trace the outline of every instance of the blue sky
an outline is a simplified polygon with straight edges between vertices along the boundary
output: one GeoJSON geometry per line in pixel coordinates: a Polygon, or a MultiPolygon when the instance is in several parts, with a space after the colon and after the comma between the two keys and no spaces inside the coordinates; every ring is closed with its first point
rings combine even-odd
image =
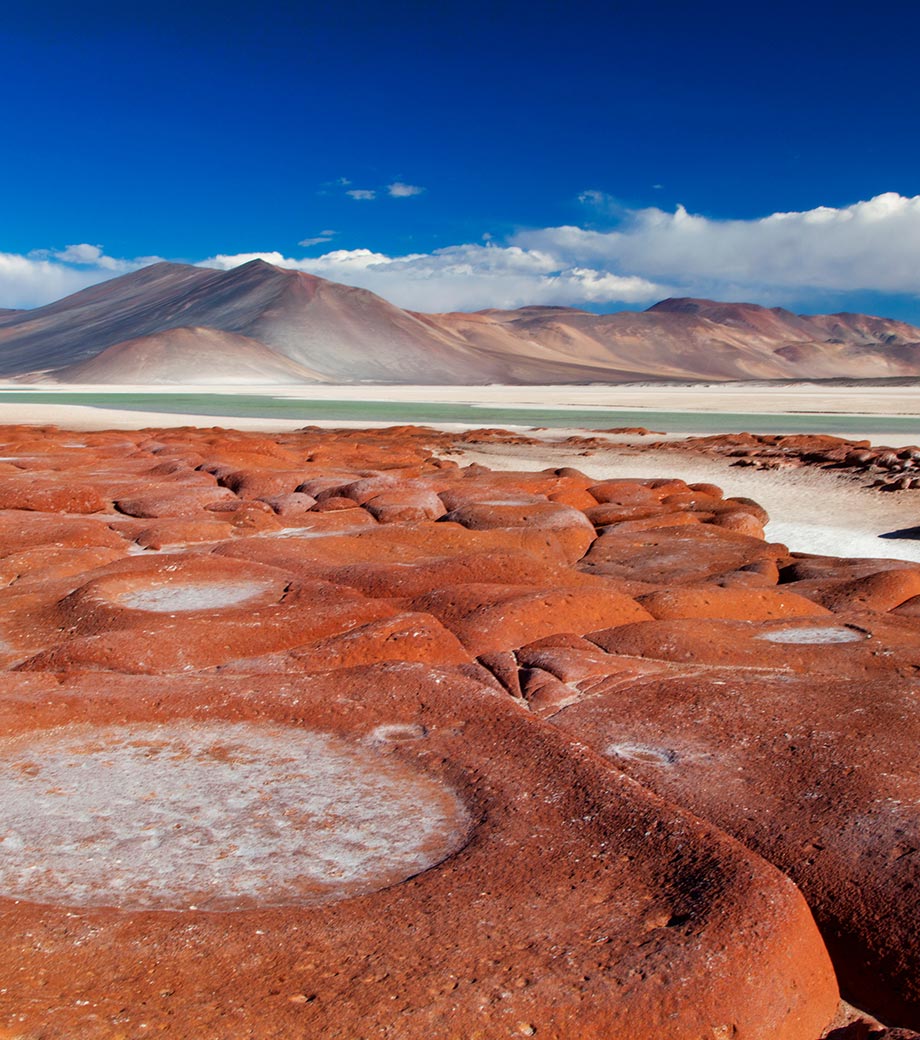
{"type": "Polygon", "coordinates": [[[253,254],[373,289],[403,305],[428,310],[559,302],[605,310],[644,306],[673,293],[745,299],[804,310],[870,310],[920,322],[920,96],[915,57],[920,11],[913,5],[678,3],[262,3],[35,3],[5,9],[0,32],[0,84],[5,98],[0,165],[0,306],[31,306],[158,258],[229,266],[253,254]]]}

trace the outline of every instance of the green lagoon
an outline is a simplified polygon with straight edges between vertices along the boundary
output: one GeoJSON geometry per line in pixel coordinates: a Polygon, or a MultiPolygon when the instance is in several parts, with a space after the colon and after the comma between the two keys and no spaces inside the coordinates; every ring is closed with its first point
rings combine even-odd
{"type": "Polygon", "coordinates": [[[881,430],[920,437],[920,416],[894,416],[811,413],[791,415],[773,414],[561,408],[506,408],[453,403],[302,399],[249,394],[220,394],[125,392],[56,392],[19,390],[0,392],[0,407],[4,403],[56,404],[207,416],[295,420],[306,425],[318,421],[377,422],[397,424],[459,423],[477,426],[572,427],[597,430],[641,426],[657,431],[702,434],[744,431],[754,433],[830,433],[871,434],[881,430]]]}

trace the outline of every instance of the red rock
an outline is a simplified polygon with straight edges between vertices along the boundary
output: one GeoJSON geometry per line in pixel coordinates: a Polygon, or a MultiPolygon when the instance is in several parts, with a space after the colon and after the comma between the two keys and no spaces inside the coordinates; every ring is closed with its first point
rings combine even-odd
{"type": "Polygon", "coordinates": [[[303,481],[303,469],[285,470],[271,469],[271,470],[259,469],[234,470],[220,477],[220,484],[228,488],[241,498],[262,498],[293,493],[303,481]]]}
{"type": "Polygon", "coordinates": [[[276,514],[285,518],[295,516],[299,517],[310,511],[316,503],[316,499],[310,495],[299,492],[293,492],[288,494],[270,496],[262,500],[273,509],[276,514]]]}
{"type": "Polygon", "coordinates": [[[716,485],[709,483],[695,483],[688,486],[691,490],[703,494],[716,499],[723,499],[723,489],[716,485]]]}
{"type": "Polygon", "coordinates": [[[906,617],[920,617],[920,596],[914,596],[891,610],[893,614],[906,617]]]}
{"type": "Polygon", "coordinates": [[[605,525],[599,533],[615,532],[619,534],[629,534],[657,529],[658,528],[684,526],[701,523],[701,515],[689,512],[679,512],[675,513],[659,513],[650,515],[641,519],[624,520],[605,525]]]}
{"type": "Polygon", "coordinates": [[[520,685],[523,697],[532,711],[542,715],[554,713],[578,698],[577,692],[550,673],[539,668],[525,668],[520,671],[520,685]]]}
{"type": "Polygon", "coordinates": [[[400,488],[403,484],[395,474],[379,473],[350,481],[338,487],[323,493],[317,497],[321,500],[326,495],[336,495],[350,499],[360,505],[384,492],[400,488]]]}
{"type": "MultiPolygon", "coordinates": [[[[836,985],[806,905],[788,879],[713,828],[645,791],[556,729],[534,721],[504,697],[451,673],[400,664],[312,678],[176,678],[169,684],[143,678],[14,676],[16,694],[0,703],[0,755],[21,760],[19,733],[49,747],[48,775],[78,756],[88,777],[106,752],[129,800],[135,788],[149,792],[87,835],[96,856],[66,857],[57,841],[37,853],[56,870],[41,903],[4,893],[0,953],[7,1026],[26,1034],[101,1040],[143,1022],[152,1034],[180,1027],[185,1036],[223,1036],[230,1012],[234,1029],[260,1040],[284,1036],[383,1036],[398,1026],[400,1040],[529,1034],[575,1040],[628,1036],[633,1040],[693,1040],[723,1027],[742,1036],[813,1040],[837,1008],[836,985]],[[221,884],[190,885],[183,869],[167,871],[144,889],[151,854],[133,855],[149,818],[179,822],[187,813],[210,837],[204,851],[236,845],[221,884]],[[386,850],[352,880],[305,885],[339,865],[343,823],[353,850],[375,826],[386,850]],[[173,797],[157,754],[166,748],[190,779],[173,797]],[[299,800],[286,803],[290,774],[312,776],[310,817],[299,800]],[[265,840],[276,853],[251,860],[249,888],[235,879],[265,840]],[[277,835],[263,820],[286,811],[294,833],[277,835]],[[103,848],[126,820],[120,863],[103,848]],[[296,857],[297,829],[309,823],[309,841],[296,857]],[[397,800],[413,801],[411,829],[397,800]],[[82,886],[63,883],[69,869],[85,879],[82,886]],[[229,816],[220,810],[230,794],[238,804],[229,816]],[[231,776],[223,762],[241,746],[231,776]],[[407,865],[415,846],[426,859],[407,865]],[[205,798],[209,818],[192,810],[205,798]]],[[[153,860],[163,864],[184,839],[181,829],[166,827],[153,860]]],[[[42,789],[25,774],[21,784],[42,789]]]]}
{"type": "Polygon", "coordinates": [[[135,537],[136,543],[146,549],[158,550],[168,546],[176,546],[203,543],[218,543],[231,536],[234,529],[232,525],[224,521],[180,520],[161,520],[140,530],[135,537]]]}
{"type": "Polygon", "coordinates": [[[839,676],[783,675],[732,669],[685,677],[650,677],[630,685],[628,698],[615,691],[606,697],[594,686],[589,697],[553,716],[553,721],[600,751],[645,786],[710,820],[780,867],[801,887],[826,938],[846,998],[887,1020],[914,1026],[920,1024],[920,945],[914,925],[920,909],[920,868],[915,839],[920,821],[920,772],[916,765],[916,748],[920,735],[920,711],[914,681],[846,681],[839,676]]]}
{"type": "Polygon", "coordinates": [[[317,497],[317,502],[314,508],[314,512],[331,512],[343,510],[353,510],[359,508],[359,504],[352,499],[336,495],[332,495],[325,497],[321,495],[317,497]]]}
{"type": "Polygon", "coordinates": [[[69,518],[29,512],[0,511],[0,558],[26,549],[44,546],[54,549],[100,547],[125,549],[125,540],[114,530],[102,519],[69,518]]]}
{"type": "Polygon", "coordinates": [[[509,651],[496,651],[480,654],[478,658],[479,663],[487,670],[504,690],[517,700],[523,699],[520,683],[520,671],[516,654],[509,651]]]}
{"type": "Polygon", "coordinates": [[[597,503],[603,504],[607,503],[623,506],[659,506],[662,496],[649,486],[648,482],[639,480],[626,479],[606,481],[589,486],[588,490],[597,503]]]}
{"type": "Polygon", "coordinates": [[[119,512],[131,516],[145,518],[167,517],[184,518],[200,517],[203,511],[213,504],[239,501],[230,490],[212,485],[203,487],[172,484],[164,484],[157,487],[146,487],[143,491],[117,498],[114,506],[119,512]]]}
{"type": "Polygon", "coordinates": [[[298,645],[292,649],[231,662],[221,668],[223,673],[241,672],[247,674],[270,672],[293,673],[315,672],[395,661],[417,662],[440,667],[472,664],[473,658],[453,634],[430,615],[407,612],[357,625],[346,631],[298,645]]]}
{"type": "Polygon", "coordinates": [[[820,581],[798,582],[794,587],[805,595],[835,612],[848,612],[864,610],[887,611],[898,607],[920,593],[920,569],[904,569],[885,570],[844,581],[820,581]]]}
{"type": "Polygon", "coordinates": [[[552,566],[521,551],[498,551],[412,560],[403,559],[397,562],[365,562],[327,568],[324,575],[328,580],[358,588],[366,595],[407,598],[417,597],[444,587],[476,583],[551,586],[555,584],[582,585],[602,591],[606,586],[602,580],[575,574],[560,566],[552,566]]]}
{"type": "Polygon", "coordinates": [[[793,582],[815,579],[827,580],[832,579],[845,580],[868,576],[884,570],[914,570],[917,565],[911,562],[899,560],[869,559],[851,559],[794,554],[794,558],[785,565],[782,572],[782,581],[793,582]]]}
{"type": "Polygon", "coordinates": [[[47,476],[22,475],[18,476],[0,476],[0,509],[26,510],[42,512],[89,514],[105,511],[109,503],[93,488],[70,482],[61,482],[47,476]]]}
{"type": "Polygon", "coordinates": [[[909,678],[920,665],[920,631],[910,619],[884,615],[857,613],[821,617],[758,622],[712,619],[682,619],[623,626],[589,634],[592,642],[612,653],[687,664],[719,665],[746,668],[764,668],[791,673],[825,675],[855,678],[895,673],[909,678]]]}
{"type": "Polygon", "coordinates": [[[448,512],[436,492],[409,488],[378,493],[363,502],[364,506],[379,523],[410,522],[425,520],[436,520],[448,512]]]}
{"type": "Polygon", "coordinates": [[[715,516],[710,522],[714,526],[762,540],[765,538],[764,526],[755,516],[743,512],[730,512],[715,516]]]}
{"type": "Polygon", "coordinates": [[[413,608],[432,614],[456,634],[463,644],[476,654],[517,648],[544,636],[560,633],[582,634],[603,627],[651,619],[650,615],[630,597],[618,592],[579,588],[555,588],[539,590],[518,586],[470,584],[437,590],[414,600],[413,608]]]}
{"type": "Polygon", "coordinates": [[[785,546],[769,544],[754,538],[702,524],[659,528],[641,533],[622,533],[614,529],[603,533],[591,546],[579,567],[590,573],[606,574],[623,579],[649,581],[664,585],[697,583],[763,560],[774,561],[787,558],[785,546]]]}
{"type": "Polygon", "coordinates": [[[236,534],[241,535],[274,533],[282,531],[284,526],[282,522],[276,518],[274,511],[268,504],[261,501],[250,501],[241,503],[233,510],[219,509],[218,514],[221,519],[228,523],[236,534]]]}
{"type": "Polygon", "coordinates": [[[0,560],[0,585],[16,585],[39,584],[48,580],[80,575],[124,557],[127,552],[127,543],[120,547],[69,547],[43,546],[8,555],[0,560]]]}
{"type": "Polygon", "coordinates": [[[749,621],[828,615],[829,611],[812,601],[789,591],[787,587],[775,588],[725,588],[710,584],[700,586],[686,585],[671,589],[664,589],[637,597],[639,603],[655,618],[661,620],[679,618],[719,618],[749,621]]]}
{"type": "Polygon", "coordinates": [[[209,668],[243,658],[272,653],[346,631],[358,625],[394,615],[397,611],[380,601],[367,600],[351,589],[316,581],[294,584],[284,571],[223,557],[182,555],[170,557],[166,564],[155,557],[137,557],[108,567],[105,573],[42,609],[31,601],[24,602],[24,618],[35,638],[43,638],[46,647],[19,666],[26,670],[89,668],[139,673],[177,672],[209,668]]]}
{"type": "Polygon", "coordinates": [[[625,505],[613,502],[604,503],[590,507],[584,510],[584,514],[592,524],[598,527],[604,527],[625,522],[633,522],[651,518],[658,519],[669,515],[656,500],[646,503],[625,505]]]}
{"type": "Polygon", "coordinates": [[[549,501],[569,506],[582,511],[595,505],[597,501],[586,489],[579,487],[565,488],[552,492],[547,496],[549,501]]]}
{"type": "Polygon", "coordinates": [[[315,497],[331,489],[338,489],[348,482],[348,475],[343,473],[338,474],[316,475],[304,481],[295,489],[295,493],[300,493],[315,497]]]}
{"type": "Polygon", "coordinates": [[[513,504],[484,503],[463,507],[447,513],[443,520],[460,524],[470,530],[481,531],[500,529],[529,528],[535,531],[554,533],[567,562],[571,563],[581,558],[595,537],[594,529],[583,513],[570,507],[548,502],[523,505],[513,504]]]}

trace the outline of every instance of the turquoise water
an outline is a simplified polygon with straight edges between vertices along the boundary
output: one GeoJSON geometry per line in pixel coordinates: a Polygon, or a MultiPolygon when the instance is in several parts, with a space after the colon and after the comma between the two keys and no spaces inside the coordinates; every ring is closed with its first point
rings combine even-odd
{"type": "Polygon", "coordinates": [[[728,432],[775,433],[872,433],[882,430],[920,437],[920,416],[877,417],[824,414],[785,416],[771,414],[639,411],[480,407],[449,403],[308,400],[243,394],[142,393],[120,392],[87,393],[83,392],[0,391],[0,403],[73,404],[94,407],[196,415],[295,420],[307,425],[315,421],[385,422],[394,424],[461,423],[479,426],[576,427],[590,429],[637,426],[663,432],[713,433],[728,432]]]}

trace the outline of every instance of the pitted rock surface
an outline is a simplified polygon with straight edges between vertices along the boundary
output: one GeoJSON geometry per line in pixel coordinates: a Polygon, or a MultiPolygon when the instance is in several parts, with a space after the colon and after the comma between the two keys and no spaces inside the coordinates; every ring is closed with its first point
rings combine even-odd
{"type": "Polygon", "coordinates": [[[115,1029],[169,1031],[177,1019],[184,1036],[223,1035],[231,1028],[257,1036],[379,1036],[393,1033],[395,993],[401,1038],[517,1036],[526,1021],[538,1036],[691,1040],[727,1022],[750,1036],[815,1037],[836,1010],[836,985],[821,941],[801,894],[781,873],[711,826],[647,791],[553,727],[531,718],[513,700],[455,672],[399,663],[295,678],[171,676],[168,683],[157,677],[14,675],[1,709],[0,768],[28,859],[11,850],[0,858],[0,902],[5,940],[0,955],[6,1005],[19,1033],[110,1038],[115,1029]],[[56,815],[28,819],[28,796],[37,789],[56,815]],[[31,899],[24,872],[30,864],[41,880],[31,899]],[[118,782],[111,805],[105,796],[112,776],[118,782]],[[86,811],[108,813],[93,827],[86,811]]]}
{"type": "MultiPolygon", "coordinates": [[[[845,994],[900,1030],[920,1027],[917,831],[920,586],[912,564],[797,556],[763,538],[766,515],[758,504],[675,478],[603,481],[571,468],[512,473],[456,464],[449,456],[461,444],[526,441],[498,430],[449,435],[421,428],[252,434],[218,428],[89,433],[13,426],[0,429],[0,820],[0,1035],[97,1040],[159,1032],[185,1037],[500,1037],[815,1040],[834,1022],[838,995],[828,949],[845,994]]],[[[766,463],[900,467],[914,458],[856,460],[847,441],[737,439],[683,450],[741,451],[766,463]]]]}

